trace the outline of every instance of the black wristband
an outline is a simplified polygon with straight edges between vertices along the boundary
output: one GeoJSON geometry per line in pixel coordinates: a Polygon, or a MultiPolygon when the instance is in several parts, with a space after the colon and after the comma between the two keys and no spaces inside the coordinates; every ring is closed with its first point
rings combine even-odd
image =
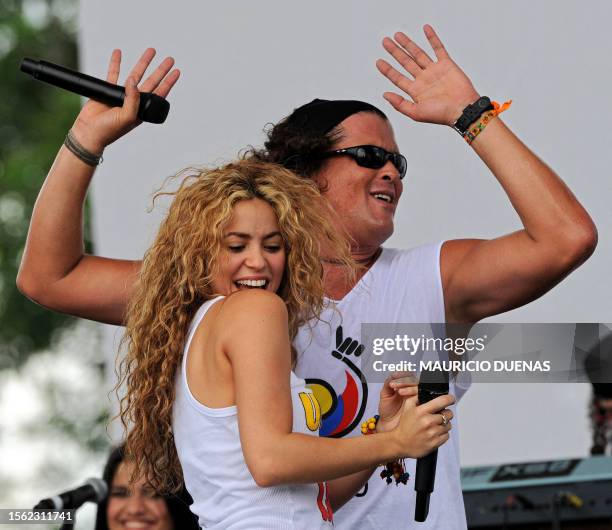
{"type": "Polygon", "coordinates": [[[487,96],[482,96],[475,102],[465,107],[462,114],[457,121],[453,124],[453,128],[460,134],[463,136],[467,131],[470,125],[474,122],[484,113],[489,110],[493,110],[495,108],[487,96]]]}

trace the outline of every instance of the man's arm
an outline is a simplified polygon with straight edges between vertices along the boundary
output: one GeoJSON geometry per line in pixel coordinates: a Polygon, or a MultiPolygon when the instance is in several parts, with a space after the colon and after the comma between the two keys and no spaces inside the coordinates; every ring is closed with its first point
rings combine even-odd
{"type": "MultiPolygon", "coordinates": [[[[560,178],[528,149],[497,117],[493,119],[470,145],[489,168],[502,186],[523,224],[523,229],[491,240],[454,240],[444,244],[441,257],[441,268],[447,322],[472,322],[525,304],[544,294],[591,255],[597,243],[597,232],[593,221],[560,178]]],[[[394,40],[387,38],[382,42],[385,48],[410,76],[405,76],[382,59],[377,62],[378,70],[412,99],[407,99],[395,93],[385,93],[385,97],[395,109],[416,121],[452,125],[467,106],[480,97],[468,77],[452,60],[432,28],[425,25],[425,32],[437,59],[433,60],[404,33],[396,33],[394,40]]]]}
{"type": "MultiPolygon", "coordinates": [[[[84,254],[82,212],[85,199],[95,168],[84,163],[66,148],[62,146],[38,196],[33,212],[25,248],[17,279],[17,285],[20,291],[33,300],[48,308],[82,317],[113,324],[121,324],[128,299],[140,269],[140,262],[102,258],[84,254]]],[[[137,85],[155,55],[155,50],[149,48],[131,71],[126,84],[126,97],[123,107],[111,108],[99,102],[89,101],[82,109],[72,129],[74,136],[81,145],[94,154],[100,154],[105,147],[140,124],[137,115],[139,96],[137,85]]],[[[171,72],[174,61],[167,57],[142,84],[140,90],[153,92],[165,98],[179,77],[178,69],[171,72]]],[[[107,81],[117,84],[121,57],[120,50],[114,50],[110,62],[107,81]]]]}
{"type": "Polygon", "coordinates": [[[328,494],[331,506],[334,512],[338,510],[354,497],[364,486],[377,468],[373,467],[368,469],[349,475],[332,480],[328,482],[328,494]]]}
{"type": "MultiPolygon", "coordinates": [[[[378,410],[380,418],[377,427],[377,432],[381,433],[390,431],[398,426],[403,404],[405,400],[416,396],[418,392],[418,380],[413,372],[398,371],[391,374],[385,381],[380,393],[378,410]]],[[[332,508],[335,512],[359,492],[374,473],[374,480],[379,479],[376,466],[359,472],[329,481],[329,497],[332,508]]],[[[446,410],[446,414],[449,421],[453,416],[453,412],[446,410]]]]}
{"type": "Polygon", "coordinates": [[[523,224],[523,229],[491,240],[462,240],[448,241],[442,246],[441,269],[445,299],[447,322],[473,322],[524,305],[547,292],[587,259],[594,251],[597,241],[596,227],[588,214],[561,179],[523,144],[497,117],[486,128],[471,144],[474,150],[490,169],[503,188],[523,224]]]}

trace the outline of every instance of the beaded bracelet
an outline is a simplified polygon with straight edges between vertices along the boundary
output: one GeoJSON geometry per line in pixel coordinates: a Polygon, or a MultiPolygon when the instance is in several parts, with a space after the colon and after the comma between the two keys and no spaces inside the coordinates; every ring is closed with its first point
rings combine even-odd
{"type": "Polygon", "coordinates": [[[469,128],[463,136],[466,142],[470,145],[474,140],[486,126],[496,115],[493,111],[489,111],[480,117],[480,118],[474,125],[469,128]]]}
{"type": "Polygon", "coordinates": [[[511,106],[512,100],[509,100],[502,105],[494,101],[492,102],[494,109],[484,113],[475,124],[471,126],[463,136],[466,142],[470,145],[492,119],[506,110],[511,106]]]}
{"type": "MultiPolygon", "coordinates": [[[[381,464],[385,469],[380,474],[381,478],[386,481],[387,484],[391,484],[394,479],[396,484],[407,484],[410,474],[406,471],[404,458],[382,464],[381,464]]],[[[379,415],[375,415],[374,417],[370,418],[361,424],[361,430],[362,434],[367,435],[375,434],[377,425],[379,420],[379,415]]]]}
{"type": "Polygon", "coordinates": [[[380,477],[386,481],[387,485],[391,484],[394,479],[396,486],[401,483],[406,485],[408,481],[410,476],[405,467],[405,462],[403,458],[398,460],[386,463],[385,465],[385,469],[380,473],[380,477]]]}
{"type": "Polygon", "coordinates": [[[64,141],[64,145],[78,158],[86,164],[94,167],[102,163],[103,159],[102,155],[97,155],[89,151],[78,142],[74,136],[70,129],[64,141]]]}
{"type": "Polygon", "coordinates": [[[375,415],[374,417],[370,418],[366,421],[361,424],[361,430],[362,434],[367,435],[376,433],[376,428],[380,417],[379,415],[375,415]]]}

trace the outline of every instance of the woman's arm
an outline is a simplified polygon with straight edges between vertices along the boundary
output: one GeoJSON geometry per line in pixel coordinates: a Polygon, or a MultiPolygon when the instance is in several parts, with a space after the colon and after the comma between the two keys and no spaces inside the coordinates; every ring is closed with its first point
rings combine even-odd
{"type": "MultiPolygon", "coordinates": [[[[418,395],[418,381],[414,373],[408,372],[395,372],[386,379],[380,393],[378,410],[380,417],[377,428],[377,432],[388,432],[397,427],[402,411],[402,405],[406,399],[418,395]]],[[[367,481],[376,470],[377,466],[346,476],[328,482],[328,494],[332,508],[335,512],[359,492],[367,481]]],[[[454,417],[452,411],[446,410],[445,415],[449,421],[454,417]]]]}
{"type": "MultiPolygon", "coordinates": [[[[138,276],[140,265],[137,261],[118,260],[84,255],[82,211],[85,199],[95,168],[84,163],[62,145],[39,194],[33,212],[25,248],[17,279],[17,285],[21,292],[33,300],[48,308],[82,317],[114,324],[121,324],[124,312],[132,287],[138,276]]],[[[139,100],[138,85],[155,54],[155,50],[147,49],[131,72],[126,83],[126,97],[123,107],[112,107],[89,100],[79,114],[72,129],[73,135],[80,144],[94,154],[101,154],[104,148],[140,124],[137,115],[139,100]]],[[[140,90],[153,92],[165,98],[179,77],[178,69],[171,71],[174,61],[167,57],[140,86],[140,90]]],[[[112,54],[106,81],[117,84],[121,57],[120,49],[112,54]]]]}
{"type": "Polygon", "coordinates": [[[354,473],[400,457],[419,457],[448,440],[448,427],[442,427],[438,412],[454,402],[453,396],[444,396],[423,405],[417,406],[415,397],[407,399],[403,407],[398,427],[390,432],[353,438],[331,439],[292,432],[293,416],[290,394],[290,349],[285,304],[275,295],[264,291],[254,290],[232,294],[225,302],[218,316],[222,331],[221,344],[232,365],[241,442],[246,462],[256,482],[262,486],[290,483],[306,483],[333,479],[354,473]]]}
{"type": "MultiPolygon", "coordinates": [[[[475,322],[483,318],[521,306],[541,296],[587,259],[594,251],[597,241],[597,230],[589,215],[556,173],[527,148],[498,117],[493,119],[471,144],[474,151],[488,167],[503,188],[524,226],[521,230],[487,241],[472,239],[449,241],[444,244],[441,256],[441,268],[446,308],[446,319],[450,322],[475,322]]],[[[478,99],[479,95],[468,77],[452,60],[432,27],[425,26],[425,34],[435,53],[434,61],[404,33],[395,33],[394,40],[386,38],[382,45],[403,68],[403,74],[381,59],[377,63],[378,70],[408,96],[410,100],[394,93],[385,93],[385,97],[397,111],[417,121],[451,125],[460,117],[464,108],[478,99]]]]}

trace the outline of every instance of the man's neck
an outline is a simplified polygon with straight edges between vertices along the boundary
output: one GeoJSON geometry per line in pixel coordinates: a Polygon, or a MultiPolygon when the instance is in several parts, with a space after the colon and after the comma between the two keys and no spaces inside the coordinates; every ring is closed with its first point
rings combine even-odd
{"type": "Polygon", "coordinates": [[[338,301],[344,298],[348,294],[375,262],[383,248],[380,247],[366,249],[351,249],[351,255],[359,267],[352,281],[348,278],[346,268],[338,262],[331,260],[323,260],[325,291],[327,297],[338,301]]]}
{"type": "MultiPolygon", "coordinates": [[[[378,256],[382,248],[378,245],[377,246],[361,247],[351,247],[350,252],[351,256],[355,262],[359,265],[364,265],[371,261],[373,262],[378,256]]],[[[327,259],[323,256],[322,263],[339,265],[342,263],[340,261],[332,259],[327,259]]]]}

